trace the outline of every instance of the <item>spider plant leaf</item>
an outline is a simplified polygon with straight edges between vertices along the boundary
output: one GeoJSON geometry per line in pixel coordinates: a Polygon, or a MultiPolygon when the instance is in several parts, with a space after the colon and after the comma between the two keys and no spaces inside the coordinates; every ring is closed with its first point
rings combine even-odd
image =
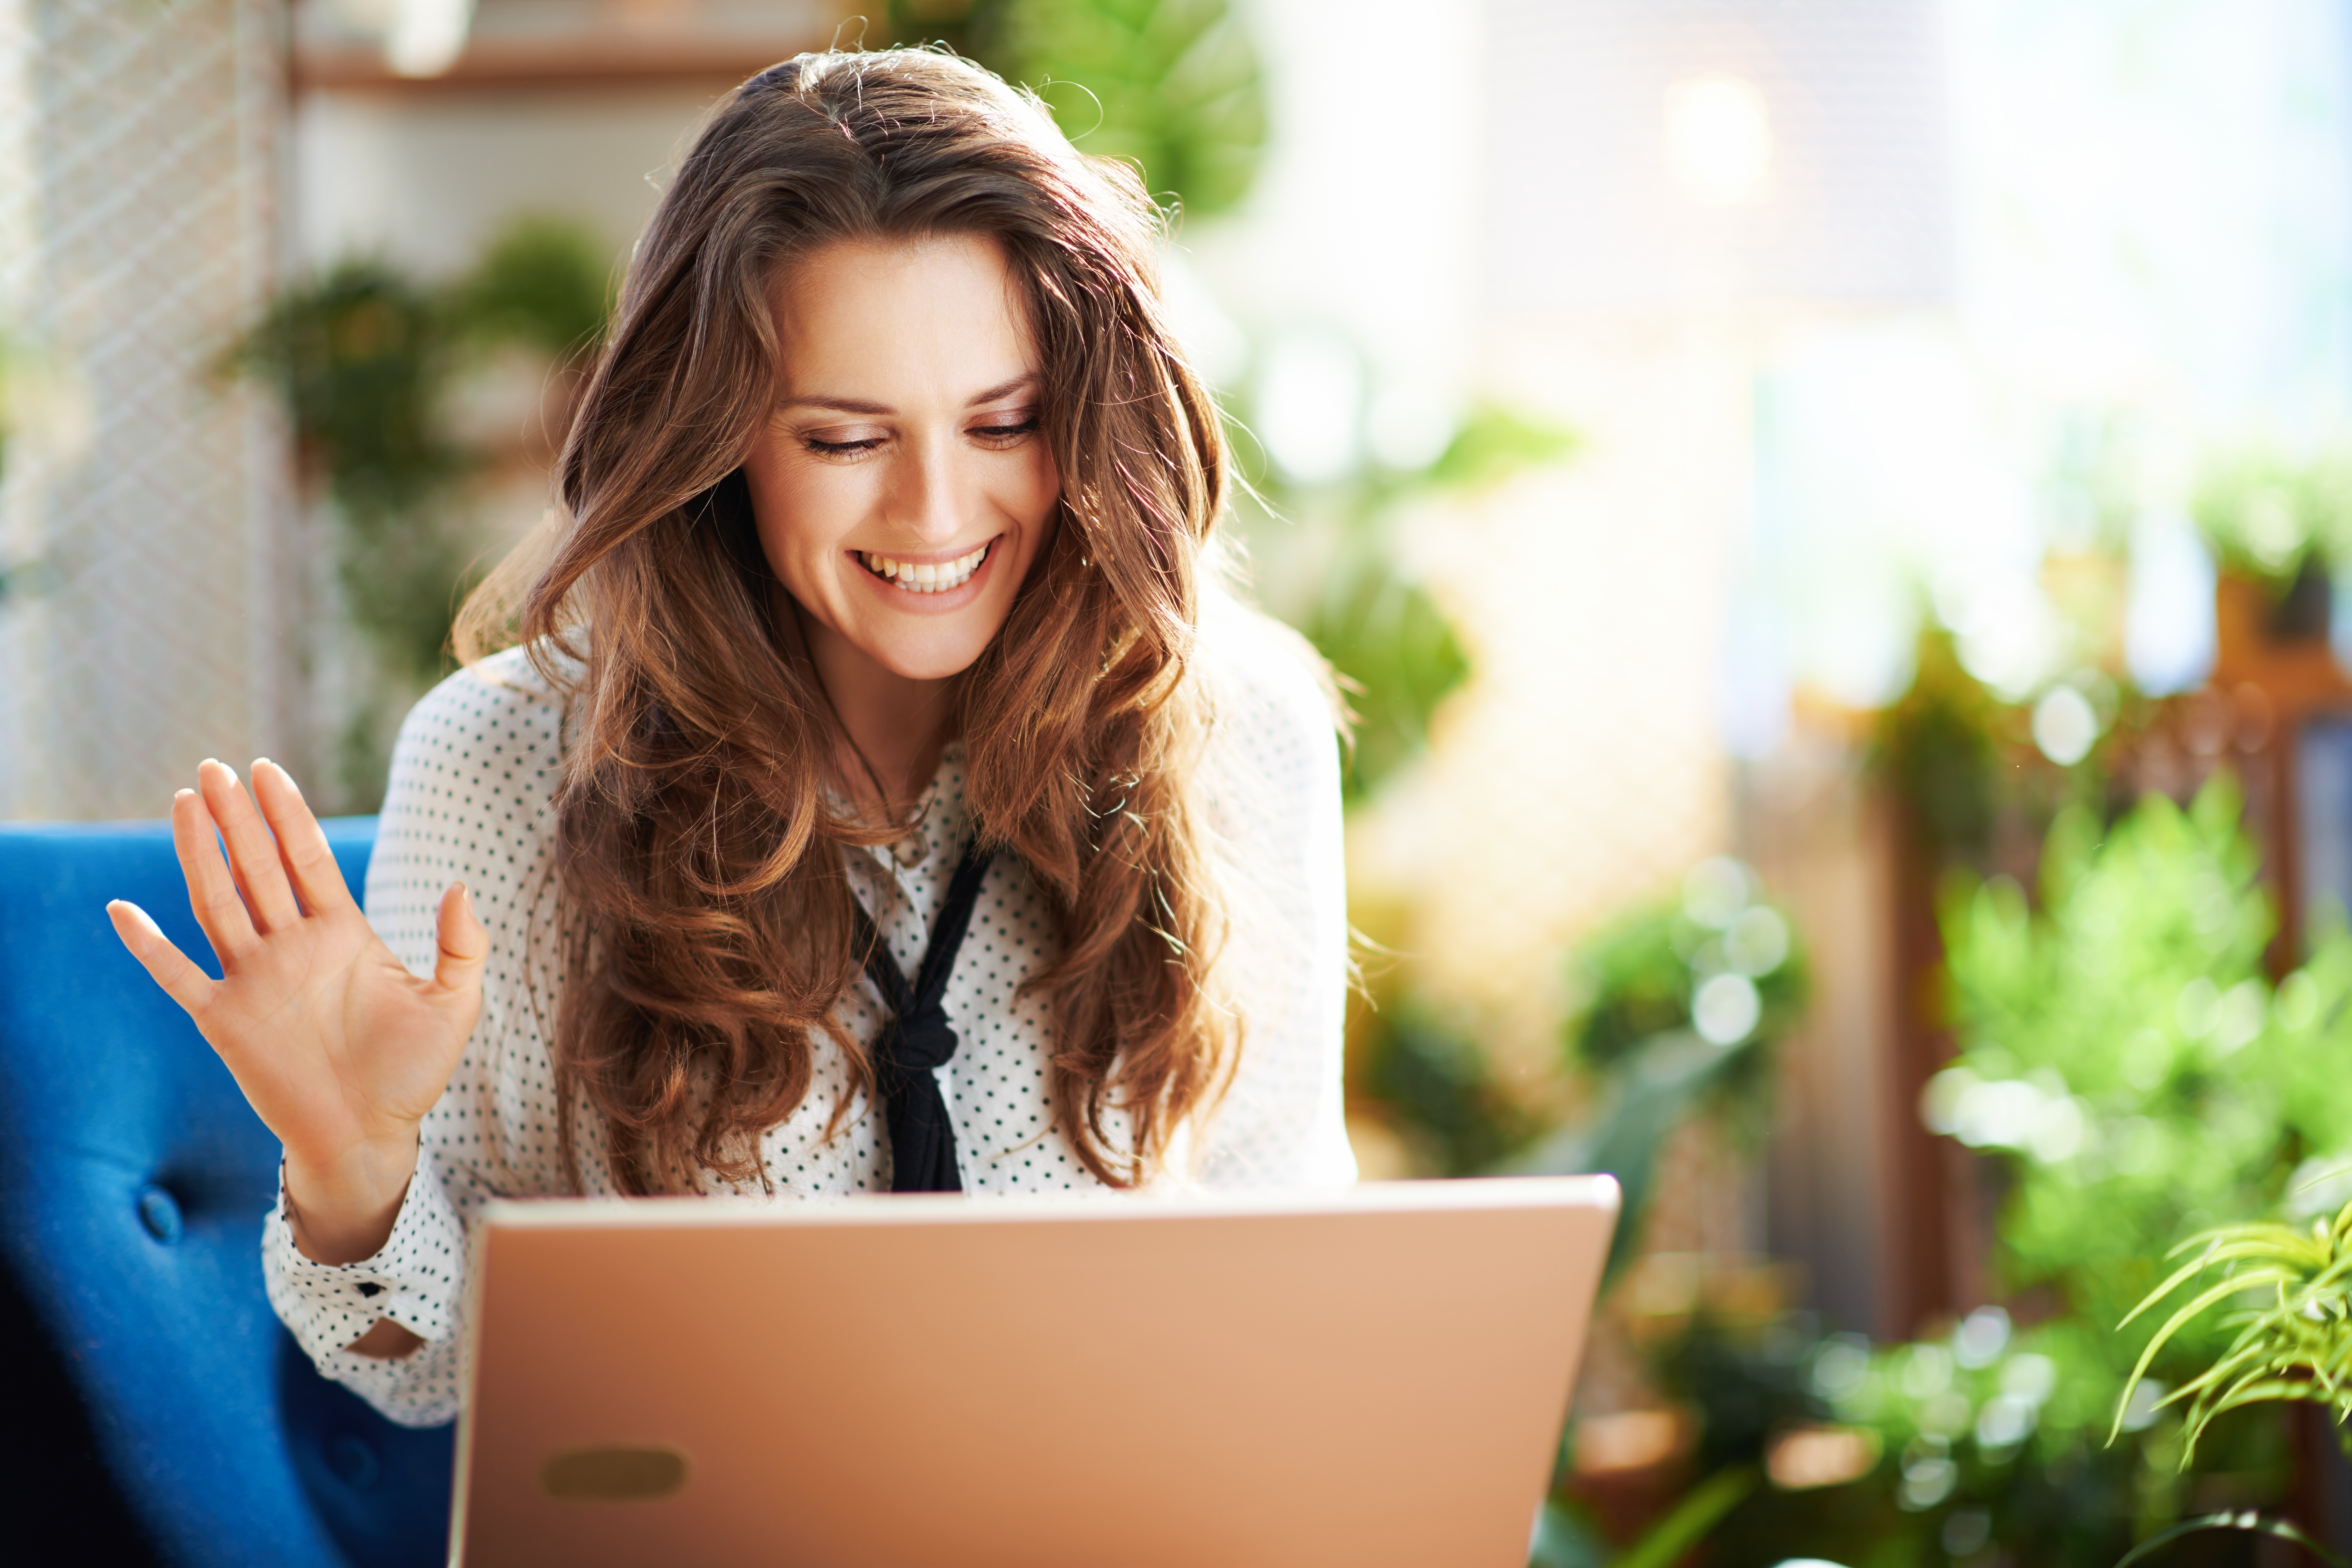
{"type": "MultiPolygon", "coordinates": [[[[2210,1252],[2182,1267],[2154,1289],[2118,1323],[2119,1328],[2127,1325],[2196,1275],[2217,1266],[2250,1259],[2263,1259],[2273,1272],[2283,1268],[2277,1255],[2278,1249],[2269,1246],[2248,1243],[2210,1252]]],[[[2292,1272],[2276,1274],[2278,1279],[2292,1281],[2295,1277],[2292,1272]]]]}
{"type": "Polygon", "coordinates": [[[2335,1258],[2324,1269],[2307,1280],[2305,1289],[2314,1292],[2336,1292],[2347,1277],[2352,1277],[2352,1253],[2335,1258]]]}
{"type": "MultiPolygon", "coordinates": [[[[2174,1335],[2207,1308],[2252,1286],[2270,1281],[2259,1271],[2252,1275],[2231,1277],[2206,1289],[2179,1310],[2153,1336],[2121,1386],[2127,1392],[2119,1401],[2107,1442],[2112,1444],[2120,1435],[2123,1417],[2128,1399],[2128,1391],[2136,1387],[2158,1352],[2174,1335]]],[[[2287,1278],[2273,1270],[2269,1278],[2287,1278]]]]}
{"type": "Polygon", "coordinates": [[[2113,1568],[2129,1568],[2168,1545],[2189,1534],[2210,1530],[2231,1530],[2273,1536],[2304,1548],[2335,1568],[2352,1568],[2352,1563],[2285,1520],[2265,1518],[2250,1510],[2215,1513],[2180,1522],[2137,1544],[2115,1564],[2113,1568]]]}
{"type": "Polygon", "coordinates": [[[2177,1400],[2194,1398],[2209,1388],[2217,1387],[2232,1376],[2241,1375],[2242,1370],[2250,1363],[2253,1363],[2256,1376],[2271,1369],[2263,1363],[2266,1360],[2258,1345],[2226,1356],[2195,1378],[2184,1383],[2159,1403],[2158,1409],[2177,1400]]]}
{"type": "Polygon", "coordinates": [[[2273,1378],[2252,1381],[2233,1388],[2225,1395],[2214,1401],[2206,1418],[2251,1404],[2278,1402],[2311,1402],[2310,1384],[2303,1380],[2273,1378]]]}
{"type": "Polygon", "coordinates": [[[2203,1272],[2211,1266],[2211,1259],[2201,1258],[2181,1267],[2147,1295],[2117,1325],[2119,1329],[2128,1325],[2188,1280],[2203,1272]]]}

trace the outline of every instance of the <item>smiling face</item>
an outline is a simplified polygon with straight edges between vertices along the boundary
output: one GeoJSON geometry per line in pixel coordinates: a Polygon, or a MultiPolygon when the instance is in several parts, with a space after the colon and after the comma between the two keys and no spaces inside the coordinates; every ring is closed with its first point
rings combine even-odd
{"type": "Polygon", "coordinates": [[[773,416],[743,464],[767,563],[798,605],[812,653],[827,679],[885,671],[902,679],[938,680],[968,668],[1004,625],[1022,583],[1051,537],[1060,479],[1040,429],[1040,363],[1016,286],[999,246],[984,237],[943,236],[908,240],[837,242],[799,259],[777,285],[782,355],[773,416]]]}

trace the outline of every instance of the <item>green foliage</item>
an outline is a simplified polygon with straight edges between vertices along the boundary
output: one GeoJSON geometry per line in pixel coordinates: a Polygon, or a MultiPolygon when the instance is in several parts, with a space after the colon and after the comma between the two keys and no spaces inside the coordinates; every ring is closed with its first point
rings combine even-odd
{"type": "Polygon", "coordinates": [[[1424,586],[1404,572],[1384,521],[1370,518],[1347,528],[1323,574],[1320,592],[1298,626],[1339,674],[1354,720],[1342,785],[1349,801],[1360,799],[1425,749],[1430,721],[1440,703],[1467,679],[1470,666],[1453,625],[1424,586]]]}
{"type": "MultiPolygon", "coordinates": [[[[2109,1394],[2122,1376],[2106,1349],[2104,1325],[2068,1314],[2013,1333],[2006,1313],[1987,1307],[1939,1339],[1873,1351],[1856,1337],[1841,1336],[1824,1342],[1810,1359],[1810,1384],[1834,1419],[1877,1435],[1887,1458],[1862,1485],[1891,1495],[1895,1519],[1914,1521],[1924,1545],[1945,1540],[1955,1515],[1974,1515],[1977,1533],[2023,1562],[2110,1563],[2135,1539],[2177,1521],[2187,1494],[2179,1470],[2179,1423],[2155,1411],[2150,1397],[2135,1402],[2125,1443],[2108,1446],[2109,1394]]],[[[2275,1426],[2242,1424],[2228,1432],[2218,1457],[2250,1501],[2274,1498],[2285,1455],[2275,1426]]]]}
{"type": "Polygon", "coordinates": [[[536,349],[559,364],[569,363],[600,341],[615,302],[611,278],[593,241],[573,223],[545,216],[524,216],[501,232],[470,274],[448,293],[448,308],[455,332],[464,342],[481,346],[518,343],[536,349]]]}
{"type": "Polygon", "coordinates": [[[1528,1568],[1670,1568],[1692,1552],[1740,1502],[1757,1489],[1762,1478],[1752,1466],[1733,1466],[1717,1471],[1684,1495],[1633,1543],[1621,1550],[1612,1548],[1598,1530],[1556,1500],[1548,1501],[1538,1516],[1528,1568]]]}
{"type": "MultiPolygon", "coordinates": [[[[2259,852],[2238,827],[2238,794],[2225,777],[2208,786],[2187,812],[2151,795],[2105,837],[2088,811],[2069,811],[2054,825],[2043,854],[2042,913],[2029,911],[2021,889],[1999,879],[1948,900],[1944,921],[1961,1054],[1929,1087],[1930,1123],[1973,1147],[2003,1152],[2013,1186],[2001,1226],[2002,1281],[2012,1289],[2053,1288],[2090,1322],[2118,1323],[2156,1283],[2156,1260],[2184,1233],[2274,1199],[2297,1160],[2352,1148],[2352,1079],[2340,1070],[2351,1031],[2352,948],[2340,934],[2326,938],[2309,963],[2273,992],[2261,967],[2274,921],[2258,883],[2259,852]]],[[[2106,1369],[2119,1384],[2131,1354],[2106,1369]]]]}
{"type": "Polygon", "coordinates": [[[1902,696],[1874,715],[1864,757],[1864,768],[1901,806],[1906,833],[1927,868],[1987,867],[1996,840],[2025,846],[2038,840],[2058,813],[2070,804],[2121,808],[2116,764],[2163,714],[2163,705],[2095,668],[2077,668],[2037,696],[2068,686],[2092,706],[2099,732],[2086,754],[2066,765],[2053,761],[2041,751],[2033,733],[2034,701],[2007,701],[1965,668],[1953,633],[1931,620],[1916,638],[1913,679],[1902,696]]]}
{"type": "MultiPolygon", "coordinates": [[[[1842,1418],[1872,1424],[1906,1459],[1898,1488],[1948,1483],[1949,1505],[1986,1508],[1995,1540],[2024,1560],[2112,1560],[2129,1542],[2174,1525],[2190,1494],[2181,1470],[2230,1478],[2244,1502],[2275,1497],[2286,1463],[2275,1423],[2224,1419],[2225,1402],[2210,1400],[2187,1428],[2164,1396],[2221,1366],[2223,1383],[2252,1362],[2228,1362],[2231,1325],[2187,1314],[2160,1328],[2134,1305],[2160,1293],[2161,1259],[2181,1235],[2275,1201],[2299,1163],[2344,1163],[2333,1152],[2352,1149],[2352,1081],[2340,1068],[2352,1037],[2352,940],[2326,936],[2310,963],[2273,990],[2262,965],[2274,920],[2257,879],[2259,852],[2240,828],[2238,793],[2224,776],[2184,809],[2153,795],[2108,829],[2084,807],[2062,812],[2044,844],[2038,912],[2017,885],[2001,879],[1955,887],[1943,910],[1951,1008],[1963,1049],[1929,1087],[1924,1110],[1933,1127],[1995,1157],[2006,1187],[1994,1261],[2000,1288],[2044,1317],[1964,1378],[1970,1323],[1997,1339],[1981,1313],[1944,1343],[1881,1352],[1832,1402],[1842,1418]]],[[[2271,1318],[2271,1345],[2300,1331],[2271,1318]]]]}
{"type": "Polygon", "coordinates": [[[1596,938],[1570,963],[1582,1004],[1564,1034],[1561,1070],[1586,1087],[1586,1113],[1563,1126],[1541,1111],[1542,1099],[1501,1082],[1483,1051],[1409,999],[1379,1015],[1355,1042],[1364,1059],[1361,1089],[1384,1105],[1433,1169],[1450,1176],[1488,1172],[1610,1173],[1619,1180],[1624,1198],[1609,1264],[1612,1277],[1637,1253],[1660,1151],[1675,1129],[1696,1114],[1715,1114],[1740,1132],[1759,1132],[1768,1109],[1771,1046],[1801,1018],[1808,991],[1804,960],[1784,914],[1761,899],[1752,871],[1720,858],[1695,869],[1679,901],[1640,912],[1596,938]]]}
{"type": "Polygon", "coordinates": [[[2114,1568],[2130,1568],[2187,1536],[2206,1531],[2223,1531],[2269,1536],[2293,1543],[2335,1568],[2352,1568],[2351,1563],[2287,1521],[2263,1517],[2249,1509],[2215,1513],[2182,1522],[2143,1542],[2116,1563],[2114,1568]]]}
{"type": "Polygon", "coordinates": [[[1580,445],[1574,433],[1508,409],[1484,404],[1475,406],[1436,458],[1418,469],[1360,468],[1340,483],[1297,490],[1268,468],[1243,420],[1234,421],[1232,445],[1252,498],[1269,512],[1304,516],[1287,526],[1320,529],[1328,537],[1323,551],[1307,552],[1315,589],[1286,608],[1292,620],[1339,673],[1356,720],[1343,787],[1350,803],[1364,797],[1425,749],[1434,710],[1470,676],[1469,657],[1449,616],[1406,563],[1396,535],[1402,511],[1413,502],[1476,494],[1527,470],[1567,459],[1580,445]]]}
{"type": "Polygon", "coordinates": [[[1567,430],[1495,405],[1475,406],[1437,458],[1421,470],[1364,472],[1338,495],[1320,498],[1346,519],[1312,609],[1299,626],[1346,681],[1356,720],[1345,785],[1350,799],[1361,797],[1425,748],[1430,720],[1440,703],[1468,678],[1470,663],[1451,622],[1423,585],[1406,572],[1393,535],[1398,508],[1412,500],[1486,490],[1528,469],[1562,461],[1578,448],[1578,437],[1567,430]]]}
{"type": "Polygon", "coordinates": [[[2126,1325],[2193,1280],[2201,1288],[2162,1323],[2141,1354],[2141,1371],[2180,1332],[2210,1308],[2235,1303],[2220,1321],[2242,1325],[2216,1362],[2168,1395],[2165,1403],[2186,1402],[2185,1464],[2215,1415],[2244,1405],[2274,1401],[2308,1401],[2328,1407],[2340,1426],[2352,1412],[2352,1205],[2332,1221],[2315,1220],[2308,1229],[2273,1222],[2220,1227],[2181,1246],[2196,1255],[2135,1307],[2126,1325]],[[2221,1270],[2218,1282],[2199,1278],[2213,1268],[2221,1270]]]}
{"type": "Polygon", "coordinates": [[[1426,1012],[1409,1001],[1393,1009],[1364,1042],[1363,1089],[1395,1111],[1429,1163],[1444,1176],[1469,1175],[1486,1171],[1526,1145],[1541,1128],[1533,1115],[1498,1079],[1486,1056],[1474,1044],[1437,1024],[1426,1012]]]}
{"type": "Polygon", "coordinates": [[[594,241],[572,226],[549,218],[523,218],[499,236],[473,271],[448,285],[425,284],[383,260],[350,260],[280,295],[224,359],[228,373],[268,380],[284,399],[306,468],[330,502],[336,526],[338,573],[352,617],[373,648],[383,688],[354,715],[343,742],[345,786],[356,805],[369,804],[381,784],[380,708],[399,702],[441,673],[453,613],[480,563],[461,492],[482,458],[447,431],[444,410],[454,378],[484,356],[511,344],[541,352],[561,365],[600,336],[609,303],[605,269],[594,241]]]}
{"type": "MultiPolygon", "coordinates": [[[[1581,1068],[1602,1076],[1623,1069],[1649,1041],[1694,1027],[1693,1001],[1709,981],[1724,975],[1747,980],[1753,989],[1754,1020],[1738,1038],[1776,1039],[1799,1023],[1807,999],[1806,966],[1787,915],[1759,897],[1755,875],[1738,862],[1718,858],[1693,872],[1682,900],[1637,911],[1592,937],[1571,961],[1572,984],[1586,1003],[1566,1036],[1571,1059],[1581,1068]]],[[[1735,1093],[1763,1087],[1761,1078],[1748,1078],[1728,1086],[1735,1093]]]]}
{"type": "MultiPolygon", "coordinates": [[[[2256,880],[2258,852],[2239,829],[2237,792],[2224,778],[2207,787],[2188,812],[2150,795],[2102,840],[2096,817],[2074,810],[2055,823],[2043,851],[2042,913],[2032,913],[2021,889],[2001,879],[1953,893],[1943,914],[1954,1012],[1964,1049],[1927,1090],[1930,1125],[1972,1147],[2001,1152],[2011,1187],[2001,1218],[1998,1268],[2007,1289],[2053,1292],[2079,1323],[2116,1324],[2156,1282],[2157,1260],[2183,1231],[2273,1194],[2306,1149],[2352,1146],[2352,1095],[2313,1071],[2314,1058],[2346,1042],[2332,1036],[2352,953],[2305,972],[2278,1006],[2261,968],[2273,918],[2256,880]]],[[[2134,1338],[2088,1334],[2065,1362],[2071,1388],[2109,1411],[2131,1391],[2140,1343],[2134,1338]]],[[[2210,1350],[2201,1342],[2174,1347],[2184,1355],[2210,1350]]]]}
{"type": "Polygon", "coordinates": [[[287,402],[306,468],[321,476],[339,519],[338,570],[352,615],[396,679],[416,685],[437,669],[466,555],[461,533],[440,500],[470,468],[469,457],[439,429],[437,403],[456,351],[445,306],[435,294],[381,261],[349,261],[281,296],[235,352],[235,368],[272,379],[287,402]]]}
{"type": "Polygon", "coordinates": [[[1607,1268],[1612,1278],[1639,1250],[1660,1149],[1675,1130],[1696,1114],[1714,1114],[1738,1133],[1758,1133],[1768,1114],[1773,1044],[1800,1021],[1808,994],[1805,966],[1786,915],[1761,900],[1754,874],[1737,861],[1717,858],[1693,870],[1679,901],[1642,910],[1596,937],[1570,962],[1581,1005],[1564,1033],[1564,1063],[1590,1086],[1590,1112],[1514,1161],[1511,1168],[1535,1173],[1604,1172],[1618,1178],[1624,1197],[1607,1268]]]}
{"type": "Polygon", "coordinates": [[[1135,163],[1152,191],[1172,196],[1189,212],[1209,213],[1233,206],[1247,193],[1260,163],[1266,129],[1265,92],[1257,53],[1242,15],[1226,0],[891,0],[886,14],[894,43],[941,41],[1040,95],[1081,151],[1135,163]]]}
{"type": "MultiPolygon", "coordinates": [[[[1879,1459],[1853,1480],[1812,1490],[1758,1492],[1727,1516],[1709,1546],[1714,1568],[1766,1568],[1791,1555],[1906,1563],[1965,1560],[1991,1545],[2011,1563],[2113,1563],[2137,1541],[2167,1539],[2190,1510],[2275,1503],[2289,1465],[2280,1425],[2230,1406],[2242,1396],[2318,1398],[2343,1411],[2347,1310],[2352,1214],[2306,1230],[2310,1208],[2335,1208],[2352,1152],[2352,937],[2325,934],[2309,963],[2273,989],[2262,966],[2273,923],[2231,783],[2221,778],[2186,808],[2151,795],[2110,826],[2083,805],[2060,812],[2044,844],[2037,899],[2007,879],[1957,879],[1942,906],[1949,1014],[1961,1048],[1925,1097],[1929,1125],[1987,1156],[1988,1192],[1998,1203],[1993,1287],[2026,1321],[1988,1305],[1930,1340],[1883,1348],[1788,1316],[1754,1331],[1701,1320],[1656,1352],[1658,1384],[1701,1415],[1700,1469],[1753,1460],[1772,1431],[1820,1421],[1869,1435],[1879,1459]],[[2285,1195],[2293,1225],[2212,1232],[2217,1217],[2263,1211],[2285,1195]],[[2163,1324],[2134,1304],[2167,1300],[2201,1279],[2202,1307],[2163,1324]],[[2196,1234],[2191,1258],[2168,1279],[2163,1258],[2183,1235],[2196,1234]]],[[[1622,1025],[1587,1016],[1584,1051],[1601,1058],[1653,1020],[1641,999],[1673,994],[1630,960],[1613,965],[1622,1025]]]]}
{"type": "Polygon", "coordinates": [[[1501,1081],[1484,1052],[1410,998],[1374,1016],[1356,1038],[1363,1091],[1383,1105],[1431,1168],[1448,1176],[1496,1172],[1612,1174],[1624,1193],[1608,1268],[1612,1279],[1638,1251],[1660,1152],[1674,1131],[1695,1115],[1711,1113],[1742,1134],[1759,1132],[1769,1109],[1771,1045],[1799,1022],[1808,993],[1805,963],[1784,914],[1761,899],[1752,871],[1720,858],[1695,869],[1679,901],[1640,912],[1598,937],[1570,961],[1582,1005],[1564,1033],[1560,1076],[1582,1081],[1586,1112],[1565,1125],[1545,1111],[1548,1097],[1501,1081]]]}
{"type": "Polygon", "coordinates": [[[1890,787],[1909,811],[1913,834],[1937,855],[1980,855],[1990,836],[1999,784],[1996,731],[2009,722],[2000,702],[1960,665],[1953,634],[1931,623],[1917,638],[1914,680],[1901,698],[1880,711],[1874,721],[1865,765],[1890,787]]]}
{"type": "Polygon", "coordinates": [[[355,513],[382,514],[410,510],[463,469],[463,458],[436,428],[435,401],[448,373],[452,348],[440,303],[431,291],[381,260],[351,260],[281,295],[234,351],[230,364],[240,373],[268,376],[284,397],[307,462],[322,471],[337,502],[355,513]]]}
{"type": "Polygon", "coordinates": [[[2254,447],[2226,455],[2208,464],[2197,481],[2190,506],[2191,517],[2224,567],[2284,593],[2309,562],[2323,567],[2352,563],[2352,448],[2338,447],[2300,462],[2270,449],[2254,447]]]}
{"type": "Polygon", "coordinates": [[[1582,444],[1576,433],[1532,416],[1495,404],[1477,404],[1434,463],[1417,473],[1397,476],[1393,482],[1403,493],[1475,491],[1491,488],[1529,469],[1550,466],[1571,457],[1582,444]]]}

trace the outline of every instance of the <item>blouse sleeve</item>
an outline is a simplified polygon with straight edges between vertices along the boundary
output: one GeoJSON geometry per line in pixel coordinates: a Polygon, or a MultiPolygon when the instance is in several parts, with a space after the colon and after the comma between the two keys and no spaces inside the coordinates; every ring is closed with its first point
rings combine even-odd
{"type": "MultiPolygon", "coordinates": [[[[339,1267],[309,1260],[293,1244],[282,1185],[262,1238],[266,1282],[273,1309],[324,1374],[355,1390],[389,1418],[407,1426],[436,1426],[456,1416],[468,1224],[489,1196],[567,1193],[572,1186],[555,1154],[552,1058],[541,1026],[561,986],[564,942],[552,877],[552,802],[561,765],[562,706],[518,650],[460,671],[425,696],[402,726],[367,877],[365,904],[371,923],[402,962],[422,975],[434,966],[437,900],[451,879],[467,883],[490,939],[480,1018],[444,1096],[424,1121],[419,1163],[388,1241],[373,1258],[339,1267]],[[426,1342],[404,1358],[363,1357],[345,1348],[383,1317],[397,1321],[426,1342]]],[[[583,1127],[582,1157],[593,1163],[593,1132],[583,1127]]]]}
{"type": "Polygon", "coordinates": [[[1230,602],[1217,602],[1204,618],[1203,643],[1216,708],[1207,763],[1212,816],[1220,839],[1233,921],[1224,954],[1244,1019],[1241,1053],[1231,1086],[1202,1137],[1196,1179],[1211,1187],[1311,1187],[1351,1184],[1357,1170],[1345,1130],[1342,1060],[1349,964],[1339,748],[1333,708],[1309,647],[1294,633],[1230,602]]]}

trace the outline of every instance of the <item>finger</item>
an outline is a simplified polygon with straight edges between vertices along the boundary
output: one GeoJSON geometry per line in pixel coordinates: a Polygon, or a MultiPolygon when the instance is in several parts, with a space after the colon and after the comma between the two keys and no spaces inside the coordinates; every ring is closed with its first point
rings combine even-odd
{"type": "Polygon", "coordinates": [[[181,790],[173,800],[172,821],[174,847],[188,886],[192,910],[215,953],[225,963],[251,950],[257,939],[254,925],[222,857],[213,817],[202,796],[193,790],[181,790]]]}
{"type": "Polygon", "coordinates": [[[193,1016],[208,1005],[217,983],[173,945],[142,908],[124,900],[113,900],[105,907],[113,926],[123,943],[165,993],[193,1016]]]}
{"type": "Polygon", "coordinates": [[[263,933],[287,929],[299,920],[299,911],[279,857],[278,846],[247,791],[243,788],[233,768],[209,759],[198,770],[199,786],[223,836],[236,885],[247,903],[256,928],[263,933]]]}
{"type": "Polygon", "coordinates": [[[251,793],[275,838],[285,870],[303,907],[314,914],[356,910],[356,906],[326,836],[290,774],[279,765],[262,758],[251,769],[251,793]]]}
{"type": "Polygon", "coordinates": [[[462,882],[454,882],[445,891],[439,906],[436,926],[437,949],[435,973],[436,984],[448,991],[470,990],[478,985],[489,946],[487,932],[477,918],[470,892],[462,882]]]}

